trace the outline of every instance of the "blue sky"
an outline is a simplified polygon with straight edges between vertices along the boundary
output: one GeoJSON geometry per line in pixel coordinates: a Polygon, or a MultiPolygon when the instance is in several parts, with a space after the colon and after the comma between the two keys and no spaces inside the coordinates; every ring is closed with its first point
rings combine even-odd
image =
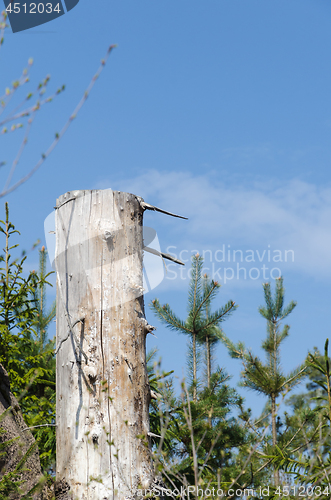
{"type": "MultiPolygon", "coordinates": [[[[256,310],[263,302],[261,266],[280,269],[284,277],[287,301],[295,300],[299,303],[289,318],[291,331],[282,351],[284,369],[289,370],[298,365],[315,345],[322,349],[329,330],[331,259],[330,255],[331,185],[330,181],[331,135],[330,2],[299,0],[271,2],[252,0],[182,0],[178,1],[136,0],[81,0],[75,8],[61,18],[27,31],[13,34],[8,30],[0,55],[0,93],[18,77],[30,56],[34,58],[29,89],[33,89],[46,74],[51,74],[50,91],[66,83],[66,91],[41,111],[35,122],[27,148],[16,170],[16,179],[29,171],[49,145],[77,104],[110,44],[118,44],[85,105],[48,160],[29,182],[7,197],[13,221],[21,232],[21,244],[27,250],[38,237],[44,242],[43,223],[59,196],[69,190],[109,188],[132,192],[145,198],[147,202],[189,217],[187,221],[147,212],[144,223],[157,231],[161,247],[187,259],[193,251],[206,252],[206,270],[223,284],[215,307],[232,298],[240,307],[224,325],[225,332],[234,340],[243,340],[257,352],[265,333],[265,323],[256,310]],[[248,278],[244,280],[244,271],[236,277],[237,261],[219,262],[222,248],[243,252],[243,258],[252,250],[256,262],[243,262],[248,278]],[[224,267],[234,270],[234,278],[224,281],[224,267]],[[286,249],[293,257],[284,263],[286,249]],[[272,261],[277,251],[278,261],[272,261]]],[[[146,306],[148,320],[157,326],[157,339],[149,339],[149,348],[157,344],[164,369],[174,369],[179,377],[183,375],[185,339],[159,325],[146,306]]],[[[175,266],[168,265],[168,273],[162,283],[146,296],[146,304],[154,297],[170,304],[182,318],[186,313],[187,273],[174,279],[175,266]]],[[[8,166],[2,168],[2,184],[18,148],[21,131],[9,136],[0,136],[0,160],[7,160],[8,166]]],[[[239,380],[240,363],[230,359],[224,347],[218,347],[218,361],[233,377],[233,385],[239,380]]],[[[253,408],[262,406],[261,399],[241,390],[253,408]]],[[[37,253],[30,253],[29,266],[37,267],[37,253]]]]}

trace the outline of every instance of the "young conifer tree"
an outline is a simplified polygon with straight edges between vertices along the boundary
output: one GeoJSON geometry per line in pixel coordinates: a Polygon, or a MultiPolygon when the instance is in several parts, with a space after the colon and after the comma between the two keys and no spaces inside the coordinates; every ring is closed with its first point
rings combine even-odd
{"type": "Polygon", "coordinates": [[[9,210],[7,202],[5,208],[6,217],[4,221],[0,221],[0,235],[4,240],[3,254],[0,257],[0,362],[7,371],[12,384],[14,394],[16,395],[14,388],[21,392],[25,387],[25,382],[22,377],[23,372],[22,367],[25,360],[22,360],[22,346],[29,341],[29,339],[32,334],[36,311],[32,295],[37,284],[38,276],[34,273],[30,273],[26,279],[23,275],[23,265],[26,259],[26,255],[19,259],[14,259],[12,255],[13,250],[19,245],[11,243],[13,236],[19,233],[9,219],[9,210]]]}
{"type": "Polygon", "coordinates": [[[54,319],[56,312],[56,301],[54,300],[49,310],[46,310],[46,285],[53,286],[46,280],[53,272],[47,273],[46,269],[47,265],[47,252],[44,245],[39,252],[39,266],[38,277],[39,275],[38,287],[34,291],[34,297],[38,311],[36,317],[36,332],[40,343],[40,347],[44,350],[49,342],[47,338],[47,329],[50,323],[54,319]]]}
{"type": "Polygon", "coordinates": [[[331,448],[330,444],[331,434],[331,364],[328,351],[329,339],[326,339],[323,356],[317,349],[314,353],[309,353],[307,359],[307,371],[309,375],[310,381],[307,385],[308,392],[292,398],[295,412],[292,418],[293,433],[296,440],[292,438],[289,443],[291,446],[278,451],[273,458],[276,464],[292,474],[297,482],[304,489],[312,485],[317,489],[320,500],[329,500],[331,491],[331,448]]]}
{"type": "MultiPolygon", "coordinates": [[[[203,344],[205,352],[206,370],[207,387],[210,388],[211,382],[211,378],[213,371],[213,367],[214,353],[216,345],[220,340],[219,327],[213,324],[206,327],[201,333],[199,340],[203,344]]],[[[209,278],[207,274],[204,274],[203,279],[203,298],[204,304],[203,311],[207,324],[210,317],[211,309],[211,303],[218,292],[220,285],[209,278]]],[[[236,309],[235,305],[232,309],[236,309]]],[[[221,320],[225,320],[224,316],[221,320]]]]}
{"type": "Polygon", "coordinates": [[[216,336],[216,330],[220,323],[225,320],[236,307],[234,302],[230,300],[227,304],[213,312],[210,311],[211,302],[216,295],[220,285],[212,280],[209,282],[207,277],[202,277],[203,258],[198,254],[192,257],[191,279],[189,287],[188,302],[188,316],[185,321],[181,320],[173,311],[168,304],[161,306],[157,299],[153,300],[151,305],[152,309],[161,322],[170,328],[181,333],[188,335],[190,343],[188,362],[192,384],[193,401],[196,401],[197,397],[199,353],[199,348],[202,342],[208,344],[207,354],[209,352],[209,373],[208,384],[210,381],[210,372],[211,368],[210,357],[210,345],[215,342],[216,336]]]}
{"type": "Polygon", "coordinates": [[[32,299],[35,306],[35,313],[33,331],[25,355],[29,362],[30,369],[26,376],[28,382],[30,376],[29,389],[21,401],[21,405],[25,420],[28,426],[33,428],[32,432],[38,443],[42,468],[46,471],[51,469],[55,463],[55,450],[56,446],[55,427],[55,406],[56,401],[55,386],[56,364],[54,351],[55,345],[55,338],[48,337],[48,329],[56,313],[56,302],[55,299],[47,311],[46,296],[46,286],[52,286],[47,280],[53,272],[47,273],[47,252],[44,246],[39,251],[39,262],[38,279],[32,294],[32,299]]]}
{"type": "MultiPolygon", "coordinates": [[[[242,381],[241,385],[255,391],[268,397],[271,408],[272,436],[273,447],[277,447],[276,403],[279,396],[289,391],[299,382],[305,371],[305,362],[300,366],[288,374],[284,373],[281,368],[280,357],[280,346],[289,334],[289,325],[285,325],[280,331],[280,324],[295,308],[296,304],[293,300],[284,308],[284,298],[285,292],[283,284],[283,277],[276,279],[274,298],[272,296],[270,283],[263,284],[264,294],[266,305],[259,308],[259,312],[267,321],[267,334],[266,339],[262,342],[262,347],[266,355],[265,364],[256,356],[251,351],[246,349],[243,343],[234,344],[222,334],[223,340],[229,349],[231,357],[241,359],[243,363],[242,381]]],[[[279,486],[279,472],[275,467],[274,472],[274,483],[275,487],[279,486]]]]}
{"type": "Polygon", "coordinates": [[[19,401],[24,419],[28,427],[36,427],[33,431],[39,445],[41,462],[44,470],[49,468],[55,459],[55,368],[54,341],[47,338],[47,328],[55,313],[55,302],[46,314],[45,309],[45,303],[47,279],[50,273],[46,274],[46,252],[44,248],[40,251],[40,264],[39,273],[31,272],[25,277],[24,267],[26,256],[16,259],[12,254],[19,244],[11,244],[12,239],[19,233],[9,219],[9,210],[7,202],[5,208],[6,219],[0,222],[0,235],[4,240],[3,253],[0,257],[0,362],[8,373],[13,394],[19,401]]]}
{"type": "Polygon", "coordinates": [[[182,386],[183,392],[180,398],[176,397],[174,392],[168,392],[168,424],[165,435],[170,445],[163,457],[166,469],[177,489],[183,484],[200,485],[202,480],[209,487],[217,486],[216,476],[226,484],[230,484],[234,475],[234,450],[243,445],[246,439],[246,433],[231,412],[235,409],[242,410],[243,399],[226,383],[229,378],[225,372],[219,368],[212,374],[212,355],[213,347],[219,339],[220,325],[236,307],[232,300],[216,311],[212,311],[212,304],[221,285],[202,274],[203,258],[198,254],[192,257],[191,277],[188,296],[188,316],[186,321],[181,320],[167,304],[162,307],[156,298],[151,305],[157,317],[169,328],[189,336],[188,364],[190,371],[191,386],[187,390],[184,382],[182,386]],[[207,382],[203,387],[199,382],[198,365],[202,346],[206,354],[207,382]]]}

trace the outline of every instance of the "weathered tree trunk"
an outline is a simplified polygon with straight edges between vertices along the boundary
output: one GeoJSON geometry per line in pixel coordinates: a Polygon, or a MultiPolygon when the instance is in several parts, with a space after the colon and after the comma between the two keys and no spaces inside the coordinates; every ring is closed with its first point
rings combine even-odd
{"type": "Polygon", "coordinates": [[[145,338],[150,328],[144,316],[142,259],[143,255],[143,236],[142,229],[143,207],[139,198],[135,195],[109,190],[98,191],[75,191],[66,193],[57,200],[56,219],[57,320],[57,487],[63,492],[57,497],[83,500],[134,499],[139,489],[149,488],[153,481],[154,475],[148,436],[150,391],[146,368],[145,338]]]}
{"type": "Polygon", "coordinates": [[[10,480],[21,482],[20,487],[22,493],[15,492],[7,493],[6,499],[18,500],[35,487],[36,490],[33,496],[34,500],[40,500],[50,498],[51,492],[43,482],[43,478],[40,463],[38,449],[35,445],[35,440],[31,433],[27,428],[22,416],[22,413],[18,402],[10,390],[10,384],[8,374],[4,368],[0,363],[0,444],[13,440],[10,444],[5,445],[0,461],[0,481],[8,473],[15,471],[20,461],[26,457],[18,471],[17,477],[10,480]],[[7,414],[3,415],[6,410],[7,414]]]}

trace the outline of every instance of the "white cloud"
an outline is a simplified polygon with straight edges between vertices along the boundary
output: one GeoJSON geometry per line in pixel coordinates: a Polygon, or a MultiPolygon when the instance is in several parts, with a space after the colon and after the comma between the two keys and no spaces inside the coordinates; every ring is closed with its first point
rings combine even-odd
{"type": "Polygon", "coordinates": [[[295,179],[282,185],[276,181],[272,183],[236,184],[222,183],[215,173],[198,175],[187,172],[173,171],[168,172],[152,170],[137,177],[117,182],[112,188],[132,192],[143,197],[147,202],[188,217],[190,221],[168,220],[166,216],[156,215],[155,228],[166,229],[170,245],[174,240],[179,249],[210,249],[214,252],[224,244],[230,245],[231,249],[276,250],[294,250],[294,262],[290,262],[288,269],[319,279],[329,279],[331,274],[331,188],[327,186],[319,186],[295,179]]]}

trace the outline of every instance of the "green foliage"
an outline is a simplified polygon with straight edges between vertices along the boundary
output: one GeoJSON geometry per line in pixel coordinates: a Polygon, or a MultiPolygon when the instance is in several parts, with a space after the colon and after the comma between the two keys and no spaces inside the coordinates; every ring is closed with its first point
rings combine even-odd
{"type": "MultiPolygon", "coordinates": [[[[203,258],[197,253],[192,259],[191,277],[188,294],[188,316],[186,321],[181,320],[172,310],[168,304],[161,306],[157,298],[151,302],[151,308],[160,321],[164,323],[168,328],[185,334],[189,336],[188,364],[190,381],[191,383],[190,390],[193,394],[193,399],[197,400],[197,390],[199,383],[198,374],[201,344],[205,343],[210,357],[210,350],[208,351],[208,344],[214,343],[220,338],[218,327],[237,307],[233,301],[229,301],[226,305],[213,312],[210,311],[212,301],[216,296],[220,285],[212,280],[210,282],[207,276],[202,277],[203,258]]],[[[210,368],[211,364],[209,362],[209,373],[208,384],[210,377],[210,368]]]]}
{"type": "MultiPolygon", "coordinates": [[[[281,368],[280,349],[289,332],[289,325],[281,327],[281,323],[295,308],[295,301],[284,306],[283,278],[276,280],[274,295],[269,283],[263,284],[265,304],[258,310],[267,323],[267,334],[262,344],[265,355],[264,361],[248,350],[242,342],[232,343],[221,328],[221,323],[237,308],[232,300],[214,312],[212,306],[220,288],[219,284],[202,275],[203,260],[198,254],[192,258],[192,274],[188,294],[188,314],[186,320],[179,319],[168,304],[162,306],[156,298],[151,305],[153,311],[165,326],[188,336],[190,387],[182,386],[183,392],[180,397],[176,397],[171,372],[160,374],[156,363],[152,364],[156,352],[148,354],[147,365],[150,386],[153,396],[150,405],[150,423],[152,446],[158,470],[163,473],[167,486],[172,488],[190,484],[211,488],[240,488],[266,486],[274,480],[274,487],[270,487],[270,498],[277,498],[277,484],[292,484],[288,478],[294,477],[295,484],[320,488],[319,498],[323,500],[330,498],[331,470],[331,374],[327,339],[323,356],[316,349],[300,367],[286,374],[281,368]],[[242,385],[268,398],[265,410],[259,420],[252,420],[249,410],[244,411],[242,398],[228,384],[228,377],[223,369],[213,367],[213,349],[220,339],[226,344],[232,357],[240,359],[243,364],[242,385]],[[297,384],[306,373],[310,376],[306,393],[292,396],[289,400],[294,414],[285,413],[282,419],[277,415],[277,397],[284,396],[297,384]],[[200,377],[199,364],[205,354],[206,378],[200,377]],[[269,431],[270,414],[272,431],[269,431]]],[[[16,260],[12,255],[17,247],[12,240],[18,232],[9,220],[9,212],[6,204],[6,219],[0,222],[0,229],[5,241],[0,263],[0,361],[8,371],[12,391],[19,400],[27,427],[31,427],[39,446],[41,463],[44,471],[50,471],[55,460],[55,368],[54,341],[48,338],[47,329],[55,314],[55,304],[46,309],[47,272],[45,248],[40,249],[39,272],[24,273],[25,255],[16,260]]],[[[3,471],[0,481],[0,500],[18,497],[23,486],[20,476],[32,447],[12,472],[3,471]]],[[[11,441],[0,444],[0,460],[4,454],[11,441]]],[[[32,498],[34,489],[23,496],[27,500],[32,498]]]]}
{"type": "Polygon", "coordinates": [[[298,483],[306,487],[314,486],[314,493],[323,500],[330,499],[331,463],[330,438],[331,434],[331,383],[330,360],[328,356],[328,338],[325,343],[324,356],[317,352],[308,354],[307,362],[310,378],[322,389],[312,399],[310,403],[312,410],[303,397],[292,398],[291,402],[296,404],[294,416],[291,421],[294,439],[289,440],[286,446],[278,447],[270,458],[276,467],[292,475],[298,483]]]}
{"type": "Polygon", "coordinates": [[[226,382],[229,377],[221,370],[220,370],[212,374],[209,387],[208,386],[199,391],[197,401],[182,400],[182,403],[178,410],[178,418],[176,422],[178,440],[177,455],[183,458],[180,469],[186,468],[191,461],[194,446],[198,461],[214,471],[219,469],[223,470],[223,480],[230,480],[232,462],[235,447],[242,445],[244,441],[244,433],[234,417],[230,415],[234,407],[240,408],[243,402],[235,390],[229,387],[226,382]],[[187,409],[190,404],[191,421],[193,434],[193,442],[191,438],[190,426],[187,421],[189,413],[187,409]]]}
{"type": "Polygon", "coordinates": [[[55,392],[55,385],[56,363],[54,353],[55,339],[47,339],[47,327],[56,315],[56,306],[55,301],[47,312],[46,307],[46,285],[51,285],[46,280],[51,273],[46,274],[46,266],[47,252],[43,246],[39,253],[38,285],[33,291],[33,300],[36,307],[36,311],[33,332],[26,353],[25,359],[30,369],[26,375],[31,377],[29,389],[25,397],[21,399],[21,407],[27,424],[31,429],[38,442],[40,450],[40,459],[42,467],[45,471],[55,463],[56,438],[55,433],[55,405],[56,401],[55,392]]]}
{"type": "MultiPolygon", "coordinates": [[[[300,366],[288,374],[282,372],[280,360],[280,347],[282,343],[289,334],[289,325],[285,325],[281,331],[280,328],[281,321],[291,313],[296,305],[295,301],[291,301],[288,306],[284,307],[284,298],[285,292],[283,284],[283,278],[277,278],[275,286],[275,293],[273,298],[270,283],[263,284],[264,296],[266,305],[259,308],[259,312],[267,321],[267,335],[262,344],[262,348],[265,352],[266,358],[266,362],[262,361],[250,351],[246,349],[242,342],[236,345],[223,335],[223,340],[229,349],[230,355],[235,358],[241,359],[243,364],[242,379],[241,385],[258,393],[268,397],[268,410],[271,414],[272,436],[272,444],[274,448],[277,446],[278,440],[277,409],[277,399],[281,394],[284,395],[290,391],[293,387],[299,383],[306,369],[305,362],[300,366]]],[[[274,476],[274,484],[276,488],[279,484],[279,473],[275,467],[274,476]]],[[[266,451],[268,455],[268,443],[266,442],[267,447],[266,451]]]]}
{"type": "Polygon", "coordinates": [[[184,382],[182,397],[176,397],[171,381],[167,382],[158,402],[159,413],[162,423],[163,437],[167,442],[167,448],[158,452],[162,470],[166,472],[170,484],[176,484],[178,488],[182,484],[197,484],[201,480],[214,482],[218,471],[222,471],[222,482],[231,484],[231,479],[235,465],[235,449],[244,444],[246,434],[244,428],[233,416],[233,409],[241,411],[243,402],[234,389],[230,388],[226,382],[229,377],[219,368],[212,374],[212,349],[221,336],[219,326],[236,307],[232,300],[214,312],[211,307],[212,302],[216,297],[220,286],[206,275],[202,276],[203,259],[197,254],[192,259],[191,279],[188,294],[188,317],[184,322],[174,313],[168,304],[162,306],[157,299],[153,300],[151,306],[157,317],[168,327],[189,336],[189,354],[188,358],[190,381],[188,391],[184,382]],[[198,372],[200,355],[203,347],[206,355],[207,375],[205,383],[199,379],[198,372]],[[162,420],[162,416],[166,411],[167,418],[162,420]]]}
{"type": "MultiPolygon", "coordinates": [[[[184,383],[182,398],[177,398],[171,384],[167,396],[167,429],[164,433],[168,440],[168,448],[158,454],[159,470],[163,472],[166,484],[170,488],[193,485],[203,488],[256,488],[269,486],[269,498],[278,498],[282,491],[289,491],[288,498],[298,498],[298,492],[313,485],[318,497],[325,500],[330,498],[331,470],[331,362],[328,356],[328,340],[322,356],[316,349],[299,367],[287,374],[281,369],[281,345],[289,334],[289,326],[280,324],[292,312],[296,305],[292,300],[286,307],[284,301],[285,292],[282,278],[276,280],[274,294],[269,283],[263,284],[265,304],[259,308],[260,315],[267,321],[267,334],[262,343],[265,361],[256,356],[241,342],[234,344],[219,327],[219,323],[225,316],[231,306],[231,302],[212,314],[211,303],[217,292],[218,284],[201,275],[202,260],[197,254],[192,261],[192,279],[190,283],[188,317],[185,322],[176,316],[168,304],[161,306],[158,300],[153,300],[152,307],[157,316],[166,326],[189,336],[191,351],[191,367],[195,366],[195,378],[187,391],[184,383]],[[219,369],[213,373],[211,360],[213,346],[220,339],[226,344],[232,357],[240,359],[243,364],[242,385],[269,399],[260,419],[252,419],[249,411],[243,409],[242,401],[233,389],[228,387],[224,373],[219,369]],[[278,415],[277,398],[286,396],[301,380],[306,374],[310,375],[306,393],[293,396],[289,400],[294,410],[293,414],[278,415]],[[198,377],[198,352],[204,347],[206,355],[207,378],[204,385],[198,377]],[[232,411],[235,407],[241,411],[235,420],[232,411]]],[[[161,402],[166,408],[166,398],[161,402]]]]}
{"type": "Polygon", "coordinates": [[[328,349],[329,339],[327,339],[325,344],[324,355],[324,359],[320,356],[310,353],[308,357],[308,366],[312,369],[316,371],[322,376],[322,380],[316,377],[315,382],[318,386],[322,388],[322,394],[314,397],[315,400],[323,404],[317,407],[317,410],[323,410],[325,417],[329,420],[329,424],[331,427],[331,382],[330,361],[328,355],[328,349]]]}
{"type": "MultiPolygon", "coordinates": [[[[331,446],[331,438],[330,427],[325,420],[330,420],[329,407],[327,377],[327,366],[325,358],[325,353],[321,354],[315,346],[313,353],[308,354],[306,371],[308,378],[305,391],[291,396],[285,403],[294,411],[292,415],[286,415],[287,421],[287,429],[293,433],[304,425],[305,437],[301,431],[296,438],[293,447],[297,447],[304,453],[308,453],[311,446],[319,446],[319,453],[323,460],[327,457],[331,446]]],[[[331,361],[328,357],[329,367],[331,361]]]]}
{"type": "Polygon", "coordinates": [[[160,445],[160,439],[162,440],[162,444],[169,453],[172,449],[172,445],[170,437],[170,430],[168,425],[171,409],[175,407],[175,398],[172,397],[172,380],[170,376],[174,371],[160,373],[160,361],[158,364],[154,361],[157,351],[156,349],[149,352],[146,357],[148,378],[152,397],[151,397],[149,413],[151,437],[152,447],[156,447],[160,445]]]}
{"type": "Polygon", "coordinates": [[[4,253],[0,258],[1,265],[0,270],[0,361],[8,372],[12,391],[19,401],[25,421],[28,427],[43,426],[35,429],[35,436],[41,449],[41,463],[44,469],[48,469],[55,460],[55,429],[45,425],[55,423],[55,372],[54,341],[47,340],[47,327],[55,314],[55,303],[49,311],[45,313],[45,299],[48,274],[46,274],[46,253],[44,246],[40,252],[40,268],[38,274],[33,271],[25,279],[23,267],[26,257],[17,260],[12,257],[12,252],[18,245],[10,245],[12,236],[19,233],[9,219],[8,205],[6,203],[6,221],[0,221],[0,231],[5,237],[4,253]]]}
{"type": "Polygon", "coordinates": [[[163,473],[164,480],[169,488],[180,488],[181,486],[203,484],[213,487],[217,487],[217,478],[219,478],[221,487],[231,484],[232,478],[236,470],[236,449],[245,443],[247,434],[244,427],[233,415],[233,409],[241,410],[242,400],[238,395],[235,390],[230,388],[227,383],[228,378],[223,371],[218,371],[211,376],[210,387],[198,389],[196,402],[191,398],[184,382],[182,386],[183,391],[180,397],[176,396],[172,384],[167,383],[167,392],[163,393],[158,403],[160,411],[159,417],[162,422],[161,431],[162,438],[158,448],[154,450],[154,458],[158,470],[163,473]]]}
{"type": "Polygon", "coordinates": [[[6,203],[6,221],[0,221],[0,231],[5,237],[4,255],[0,255],[0,361],[8,372],[11,381],[18,390],[25,388],[24,373],[22,370],[22,364],[20,349],[32,332],[35,319],[35,305],[32,298],[34,290],[37,285],[37,276],[31,272],[27,278],[23,278],[23,266],[26,256],[19,261],[12,258],[11,251],[15,249],[18,245],[17,244],[10,246],[9,240],[13,234],[18,233],[13,224],[9,222],[9,213],[8,206],[6,203]]]}
{"type": "Polygon", "coordinates": [[[266,362],[264,363],[250,351],[246,349],[243,343],[234,344],[223,334],[222,339],[229,349],[231,356],[242,360],[243,364],[242,381],[242,385],[266,396],[269,398],[277,398],[279,395],[287,392],[298,384],[305,371],[305,363],[288,374],[284,374],[281,369],[280,358],[280,346],[289,333],[289,325],[285,325],[280,332],[280,323],[294,308],[296,303],[292,301],[285,309],[283,309],[284,295],[283,278],[278,278],[276,282],[275,298],[272,298],[270,283],[263,284],[265,299],[267,307],[260,307],[259,312],[267,321],[267,338],[262,342],[262,347],[266,355],[266,362]]]}

